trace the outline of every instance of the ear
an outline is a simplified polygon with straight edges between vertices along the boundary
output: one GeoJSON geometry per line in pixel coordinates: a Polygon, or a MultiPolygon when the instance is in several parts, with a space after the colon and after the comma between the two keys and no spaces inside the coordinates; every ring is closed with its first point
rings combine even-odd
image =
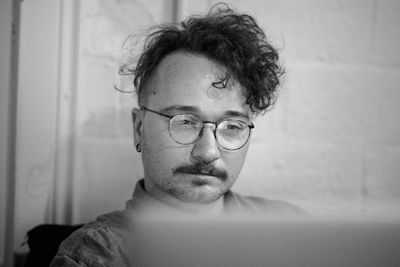
{"type": "Polygon", "coordinates": [[[142,137],[143,114],[140,109],[136,108],[133,108],[131,113],[132,117],[133,131],[134,144],[135,148],[139,143],[140,145],[142,137]]]}

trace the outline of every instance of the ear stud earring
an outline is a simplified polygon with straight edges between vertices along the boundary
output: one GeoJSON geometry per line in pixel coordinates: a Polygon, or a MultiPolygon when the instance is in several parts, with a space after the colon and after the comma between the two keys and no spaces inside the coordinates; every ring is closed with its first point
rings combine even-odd
{"type": "Polygon", "coordinates": [[[140,144],[137,144],[136,146],[136,150],[139,154],[141,151],[141,149],[140,144]]]}

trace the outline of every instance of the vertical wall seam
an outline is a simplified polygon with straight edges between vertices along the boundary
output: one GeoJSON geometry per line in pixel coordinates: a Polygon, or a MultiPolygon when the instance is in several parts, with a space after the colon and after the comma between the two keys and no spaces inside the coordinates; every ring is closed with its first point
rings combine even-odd
{"type": "Polygon", "coordinates": [[[79,22],[79,9],[77,0],[70,1],[60,0],[60,5],[58,47],[58,68],[57,87],[56,128],[55,137],[56,149],[54,165],[52,196],[49,202],[49,207],[51,222],[55,223],[72,224],[74,220],[74,166],[74,162],[76,126],[76,104],[77,100],[76,93],[78,66],[77,61],[79,22]]]}
{"type": "Polygon", "coordinates": [[[68,158],[69,165],[68,166],[68,174],[67,178],[69,191],[67,197],[67,201],[68,207],[66,207],[68,219],[68,223],[72,224],[79,218],[75,218],[76,211],[74,212],[75,207],[76,209],[80,205],[74,205],[75,195],[77,194],[76,190],[75,181],[76,176],[74,171],[76,146],[77,146],[76,139],[77,132],[76,123],[76,117],[78,102],[77,93],[79,64],[78,59],[78,48],[80,36],[79,26],[80,24],[80,2],[77,0],[73,0],[72,7],[73,13],[71,14],[76,14],[76,19],[73,19],[72,27],[72,31],[73,35],[71,46],[71,52],[72,56],[70,68],[71,77],[70,90],[71,96],[70,103],[71,103],[69,111],[69,124],[71,127],[70,138],[68,138],[69,151],[68,158]]]}
{"type": "Polygon", "coordinates": [[[180,0],[172,0],[172,6],[171,13],[172,23],[176,24],[179,23],[180,17],[180,9],[179,11],[180,5],[180,0]]]}
{"type": "Polygon", "coordinates": [[[62,68],[60,63],[62,59],[62,38],[63,30],[62,32],[63,12],[63,7],[62,2],[59,6],[59,25],[58,29],[59,33],[58,38],[58,54],[57,59],[58,63],[57,70],[57,86],[56,109],[56,119],[55,126],[56,124],[55,135],[55,143],[54,164],[52,184],[52,191],[50,195],[48,206],[49,213],[49,223],[57,223],[57,215],[58,211],[57,206],[57,191],[59,164],[59,155],[61,147],[60,146],[60,125],[59,123],[60,119],[61,91],[61,74],[62,68]]]}
{"type": "Polygon", "coordinates": [[[15,187],[16,183],[15,179],[16,177],[16,152],[17,120],[18,90],[18,71],[19,49],[20,19],[20,8],[21,4],[20,0],[14,0],[12,7],[12,21],[11,40],[10,63],[10,79],[9,90],[8,131],[7,142],[8,146],[7,151],[7,159],[6,182],[7,186],[6,207],[6,213],[7,215],[6,220],[5,245],[4,262],[5,266],[13,266],[14,260],[14,235],[15,213],[15,197],[16,191],[15,187]]]}

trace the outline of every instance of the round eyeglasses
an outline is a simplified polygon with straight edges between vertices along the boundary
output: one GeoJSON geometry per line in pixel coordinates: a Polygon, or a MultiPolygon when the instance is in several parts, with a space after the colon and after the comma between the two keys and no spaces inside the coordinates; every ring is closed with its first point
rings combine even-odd
{"type": "Polygon", "coordinates": [[[250,136],[251,130],[254,126],[253,123],[248,124],[242,121],[234,119],[223,119],[216,122],[199,120],[196,116],[190,115],[177,115],[173,116],[155,111],[143,106],[142,105],[141,109],[169,118],[169,132],[171,137],[176,143],[184,145],[192,144],[201,136],[205,123],[210,123],[215,125],[214,134],[218,144],[223,148],[227,150],[237,150],[243,147],[247,142],[250,136]]]}

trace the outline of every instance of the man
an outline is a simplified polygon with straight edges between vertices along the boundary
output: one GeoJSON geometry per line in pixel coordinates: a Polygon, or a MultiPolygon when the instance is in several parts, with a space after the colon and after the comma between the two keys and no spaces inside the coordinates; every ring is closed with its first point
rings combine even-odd
{"type": "Polygon", "coordinates": [[[300,209],[287,203],[252,197],[243,197],[230,191],[240,172],[249,147],[254,118],[272,105],[282,71],[278,64],[278,52],[267,42],[264,34],[251,16],[236,13],[225,6],[216,6],[205,17],[191,17],[179,26],[160,26],[150,34],[141,57],[134,68],[131,62],[121,67],[120,74],[134,75],[134,84],[137,90],[139,107],[132,110],[134,140],[136,149],[142,156],[145,177],[137,183],[132,200],[128,201],[125,210],[101,216],[95,221],[76,232],[62,244],[52,266],[66,265],[71,266],[118,266],[131,264],[130,249],[135,235],[136,223],[146,215],[154,219],[179,218],[189,215],[205,218],[216,218],[233,215],[252,216],[256,214],[267,216],[302,214],[300,209]]]}

